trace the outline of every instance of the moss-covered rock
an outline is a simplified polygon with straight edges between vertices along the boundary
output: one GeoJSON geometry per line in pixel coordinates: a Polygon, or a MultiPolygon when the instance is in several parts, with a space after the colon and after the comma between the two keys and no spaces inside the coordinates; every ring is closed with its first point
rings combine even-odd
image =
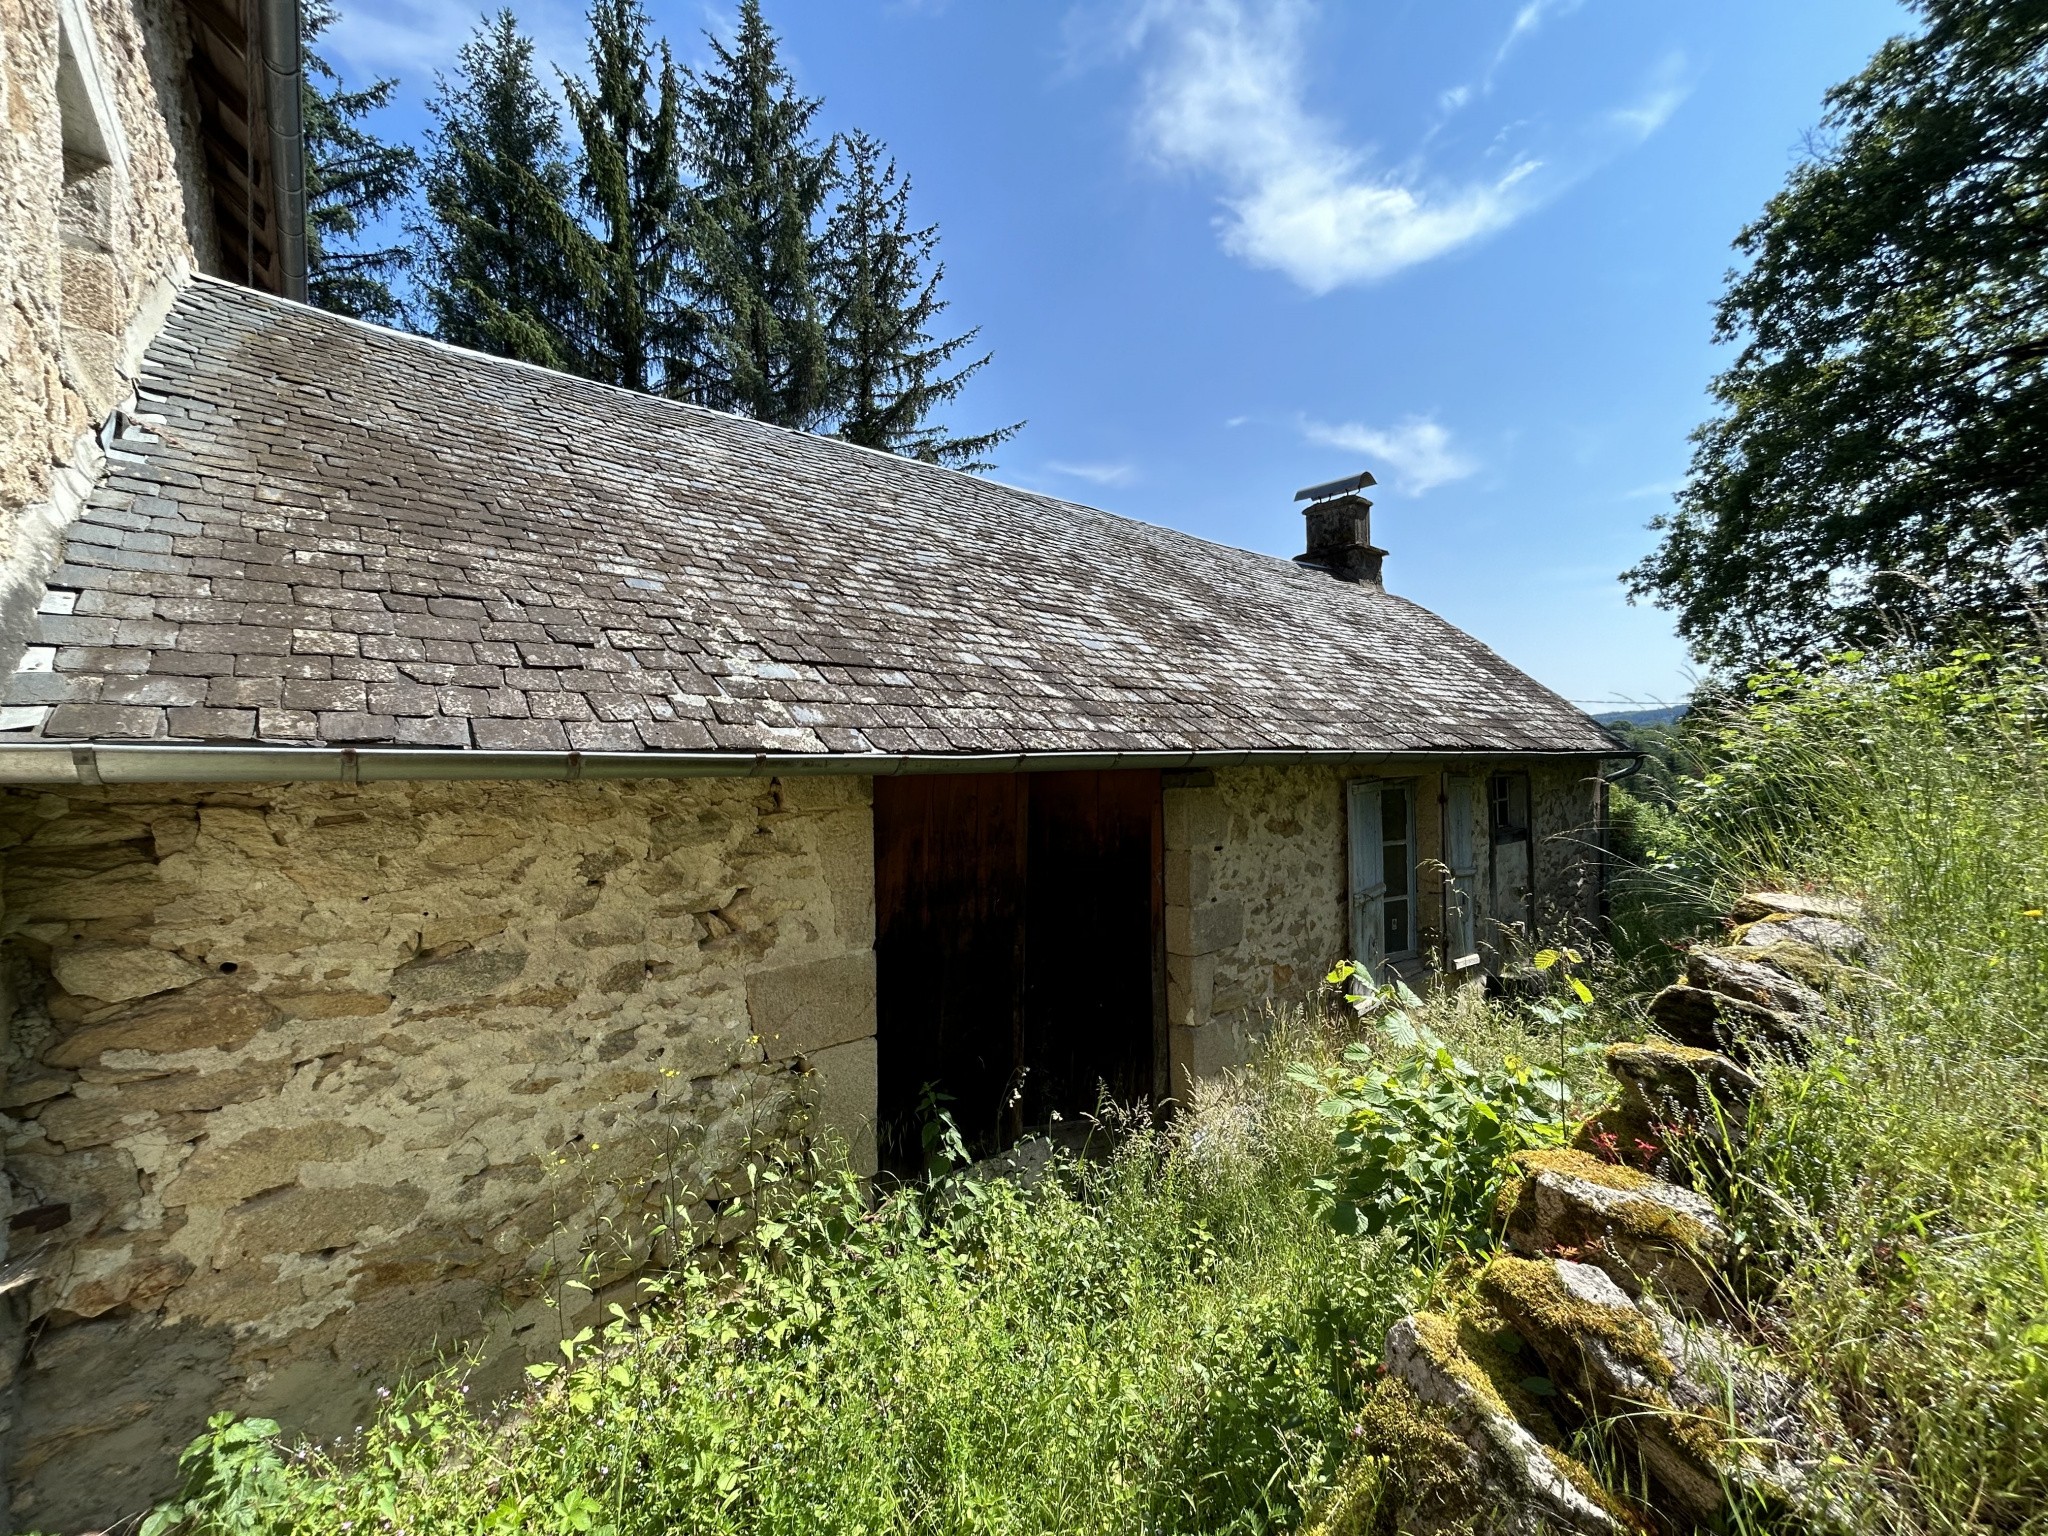
{"type": "Polygon", "coordinates": [[[1516,1157],[1517,1175],[1502,1196],[1503,1231],[1509,1245],[1523,1256],[1564,1258],[1602,1268],[1631,1298],[1649,1292],[1710,1316],[1723,1312],[1719,1270],[1731,1245],[1713,1204],[1694,1192],[1574,1149],[1521,1152],[1516,1157]]]}
{"type": "Polygon", "coordinates": [[[1859,964],[1869,959],[1872,946],[1864,930],[1849,923],[1827,916],[1772,914],[1761,919],[1739,925],[1732,936],[1737,947],[1768,948],[1785,942],[1796,942],[1816,950],[1843,964],[1859,964]]]}
{"type": "Polygon", "coordinates": [[[1755,891],[1740,895],[1731,906],[1730,917],[1736,924],[1744,924],[1773,919],[1804,917],[1825,918],[1851,924],[1861,922],[1861,908],[1849,898],[1823,894],[1774,891],[1755,891]]]}
{"type": "Polygon", "coordinates": [[[1498,1258],[1480,1275],[1479,1290],[1523,1334],[1551,1368],[1553,1378],[1573,1394],[1587,1413],[1610,1425],[1633,1447],[1678,1514],[1710,1524],[1726,1511],[1720,1447],[1726,1441],[1726,1426],[1698,1416],[1677,1395],[1680,1376],[1655,1323],[1599,1268],[1570,1262],[1498,1258]]]}
{"type": "Polygon", "coordinates": [[[1605,1052],[1605,1066],[1627,1095],[1635,1097],[1652,1110],[1678,1114],[1700,1124],[1722,1119],[1732,1127],[1745,1118],[1748,1107],[1763,1086],[1758,1078],[1719,1051],[1662,1041],[1616,1043],[1605,1052]]]}
{"type": "MultiPolygon", "coordinates": [[[[1696,948],[1688,952],[1685,973],[1688,985],[1803,1020],[1819,1019],[1827,1013],[1827,1000],[1819,987],[1792,974],[1795,957],[1779,953],[1787,947],[1780,945],[1765,950],[1696,948]]],[[[1813,959],[1823,971],[1833,965],[1822,953],[1809,949],[1799,965],[1813,959]]]]}
{"type": "Polygon", "coordinates": [[[1660,1491],[1657,1509],[1673,1521],[1716,1526],[1734,1504],[1763,1516],[1769,1529],[1830,1529],[1836,1514],[1811,1490],[1817,1431],[1803,1389],[1725,1331],[1703,1323],[1683,1323],[1651,1301],[1633,1302],[1602,1270],[1567,1262],[1497,1258],[1478,1276],[1477,1289],[1549,1365],[1552,1377],[1601,1429],[1635,1454],[1660,1491]]]}
{"type": "Polygon", "coordinates": [[[1340,1479],[1338,1492],[1316,1528],[1334,1536],[1353,1531],[1412,1532],[1494,1530],[1511,1533],[1563,1532],[1615,1536],[1632,1528],[1625,1516],[1605,1503],[1589,1473],[1543,1442],[1510,1410],[1509,1395],[1527,1396],[1518,1385],[1496,1381],[1460,1342],[1460,1324],[1440,1315],[1418,1314],[1404,1319],[1389,1332],[1384,1376],[1358,1421],[1359,1454],[1372,1460],[1378,1473],[1368,1502],[1357,1476],[1340,1479]],[[1369,1504],[1375,1524],[1361,1523],[1369,1504]]]}
{"type": "Polygon", "coordinates": [[[1797,1059],[1806,1054],[1809,1020],[1703,987],[1683,984],[1664,988],[1649,1004],[1650,1019],[1663,1034],[1684,1045],[1724,1053],[1739,1062],[1750,1062],[1763,1056],[1797,1059]]]}

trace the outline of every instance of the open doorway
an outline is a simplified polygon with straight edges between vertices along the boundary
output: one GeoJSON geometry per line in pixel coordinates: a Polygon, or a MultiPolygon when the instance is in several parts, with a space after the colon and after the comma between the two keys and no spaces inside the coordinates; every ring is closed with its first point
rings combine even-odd
{"type": "Polygon", "coordinates": [[[976,1157],[1094,1111],[1102,1087],[1123,1104],[1152,1100],[1164,1058],[1163,837],[1160,775],[1141,771],[940,775],[877,779],[875,789],[879,1091],[878,1136],[882,1167],[906,1174],[919,1168],[926,1086],[938,1091],[976,1157]]]}

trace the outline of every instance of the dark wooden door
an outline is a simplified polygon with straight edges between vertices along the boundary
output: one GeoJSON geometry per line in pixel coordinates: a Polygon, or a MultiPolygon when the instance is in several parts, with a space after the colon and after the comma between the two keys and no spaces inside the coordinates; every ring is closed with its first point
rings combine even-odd
{"type": "Polygon", "coordinates": [[[1121,1103],[1151,1099],[1164,1058],[1161,795],[1156,771],[920,776],[876,780],[879,1124],[883,1165],[907,1173],[919,1166],[924,1090],[936,1088],[977,1155],[984,1155],[1059,1116],[1071,1122],[1095,1109],[1102,1085],[1121,1103]]]}
{"type": "Polygon", "coordinates": [[[1095,1110],[1101,1087],[1118,1103],[1142,1102],[1152,1097],[1155,1059],[1155,978],[1163,977],[1154,955],[1161,917],[1160,781],[1156,772],[1032,774],[1029,801],[1022,1127],[1043,1128],[1055,1112],[1069,1118],[1095,1110]]]}

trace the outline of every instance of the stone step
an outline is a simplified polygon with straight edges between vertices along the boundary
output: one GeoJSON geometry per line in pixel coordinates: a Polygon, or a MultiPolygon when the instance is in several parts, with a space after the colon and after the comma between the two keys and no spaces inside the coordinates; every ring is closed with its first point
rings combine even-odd
{"type": "Polygon", "coordinates": [[[1562,1257],[1601,1268],[1631,1297],[1654,1293],[1701,1315],[1720,1316],[1728,1309],[1719,1274],[1730,1250],[1730,1239],[1713,1204],[1697,1193],[1576,1149],[1524,1151],[1514,1158],[1517,1173],[1500,1199],[1505,1241],[1515,1252],[1531,1258],[1562,1257]]]}

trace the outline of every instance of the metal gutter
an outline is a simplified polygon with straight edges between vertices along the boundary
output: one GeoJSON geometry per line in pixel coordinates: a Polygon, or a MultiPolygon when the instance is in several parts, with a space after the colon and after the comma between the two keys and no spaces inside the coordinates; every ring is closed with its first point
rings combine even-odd
{"type": "Polygon", "coordinates": [[[1537,752],[1432,750],[1372,753],[1306,750],[853,754],[804,753],[508,752],[444,749],[24,743],[0,746],[0,785],[342,782],[349,783],[412,780],[595,780],[842,775],[885,777],[912,774],[1327,765],[1362,767],[1424,761],[1597,761],[1614,755],[1595,752],[1537,752]]]}
{"type": "Polygon", "coordinates": [[[1626,767],[1612,774],[1603,773],[1600,777],[1604,784],[1617,784],[1633,776],[1640,771],[1648,753],[1640,752],[1610,754],[1611,758],[1627,758],[1626,767]]]}
{"type": "Polygon", "coordinates": [[[307,301],[307,217],[302,110],[302,58],[299,0],[259,0],[264,76],[265,117],[268,131],[278,260],[286,299],[307,301]]]}

